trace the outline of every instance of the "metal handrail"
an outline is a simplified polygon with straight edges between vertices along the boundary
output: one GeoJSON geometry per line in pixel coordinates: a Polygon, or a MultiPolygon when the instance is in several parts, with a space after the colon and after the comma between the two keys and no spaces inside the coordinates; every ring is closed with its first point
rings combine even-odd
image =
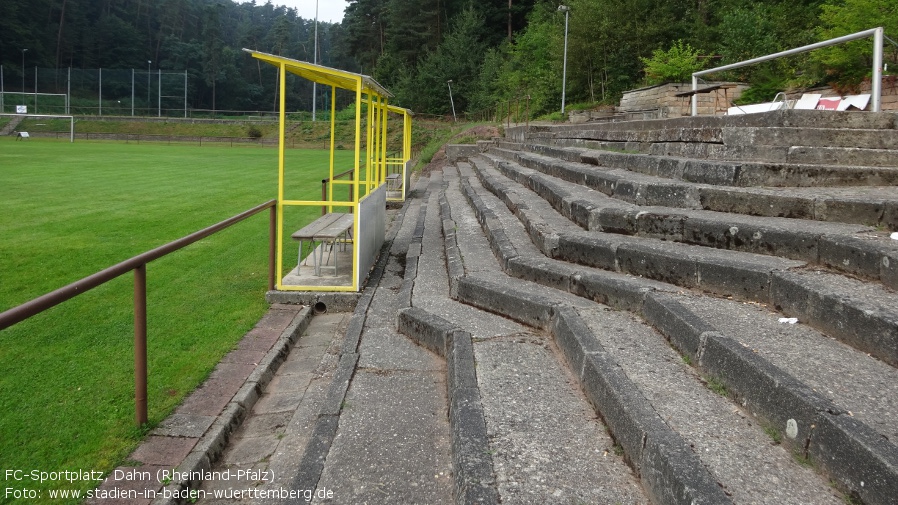
{"type": "MultiPolygon", "coordinates": [[[[873,48],[871,90],[872,112],[881,112],[882,61],[883,57],[883,43],[884,31],[883,27],[878,27],[808,45],[734,63],[692,73],[692,90],[697,89],[699,76],[730,70],[800,53],[859,39],[872,37],[874,41],[873,48]]],[[[697,116],[697,99],[693,94],[691,116],[697,116]]]]}
{"type": "MultiPolygon", "coordinates": [[[[322,201],[329,201],[328,193],[327,189],[328,183],[332,180],[329,176],[329,178],[322,179],[322,201]]],[[[335,174],[332,179],[336,180],[344,176],[354,173],[355,169],[350,169],[339,174],[335,174]]],[[[353,201],[353,186],[349,186],[349,201],[353,201]]],[[[322,207],[322,215],[326,215],[328,211],[328,207],[326,205],[322,207]]]]}
{"type": "Polygon", "coordinates": [[[273,291],[275,283],[276,217],[277,200],[271,200],[242,213],[184,237],[136,256],[46,294],[0,313],[0,331],[14,325],[114,279],[130,271],[134,271],[134,296],[135,378],[135,418],[138,425],[147,423],[147,392],[146,343],[147,331],[146,308],[146,264],[174,252],[233,225],[265,210],[270,208],[269,243],[269,270],[268,289],[273,291]]]}

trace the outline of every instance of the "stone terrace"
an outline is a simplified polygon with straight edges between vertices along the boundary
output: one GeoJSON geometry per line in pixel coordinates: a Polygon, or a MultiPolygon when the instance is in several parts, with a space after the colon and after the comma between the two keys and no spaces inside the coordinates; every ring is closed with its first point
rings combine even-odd
{"type": "MultiPolygon", "coordinates": [[[[321,327],[305,308],[296,317],[313,323],[290,326],[299,337],[289,354],[281,350],[282,371],[258,374],[251,390],[224,408],[247,428],[216,432],[216,444],[192,432],[197,447],[209,448],[202,457],[186,458],[179,468],[271,471],[275,482],[260,478],[255,487],[331,490],[313,503],[770,503],[894,503],[898,485],[898,242],[888,235],[898,229],[898,161],[895,114],[789,111],[758,115],[513,128],[418,179],[411,198],[394,218],[381,256],[352,315],[321,327]]],[[[169,484],[196,488],[197,481],[169,484]]]]}

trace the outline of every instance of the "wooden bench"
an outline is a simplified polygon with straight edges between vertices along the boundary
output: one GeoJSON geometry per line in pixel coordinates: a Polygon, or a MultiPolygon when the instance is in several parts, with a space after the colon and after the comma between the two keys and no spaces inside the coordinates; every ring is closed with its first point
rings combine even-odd
{"type": "Polygon", "coordinates": [[[401,190],[402,186],[401,181],[401,174],[397,173],[392,173],[386,176],[387,188],[390,191],[397,191],[401,190]]]}
{"type": "Polygon", "coordinates": [[[312,249],[310,254],[313,258],[316,277],[320,276],[324,257],[324,245],[330,241],[331,249],[334,253],[334,276],[337,276],[337,264],[336,243],[342,237],[344,244],[350,236],[354,221],[353,213],[329,213],[324,215],[292,234],[292,238],[299,241],[298,268],[302,260],[303,245],[306,240],[311,241],[312,249]],[[318,252],[317,259],[315,255],[315,242],[321,242],[321,247],[317,248],[318,252]]]}

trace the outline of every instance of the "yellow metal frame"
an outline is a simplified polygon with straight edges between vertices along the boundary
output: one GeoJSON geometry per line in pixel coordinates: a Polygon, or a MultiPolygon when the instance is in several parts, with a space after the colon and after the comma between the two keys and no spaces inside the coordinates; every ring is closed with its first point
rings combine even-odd
{"type": "MultiPolygon", "coordinates": [[[[373,190],[385,183],[387,164],[386,156],[387,138],[387,110],[404,111],[405,118],[411,117],[409,111],[390,106],[387,101],[392,95],[371,77],[341,70],[252,50],[243,49],[256,58],[279,68],[279,122],[277,234],[276,285],[277,290],[293,291],[359,292],[359,264],[360,248],[358,239],[353,239],[352,286],[299,286],[283,284],[284,208],[291,206],[326,206],[332,211],[334,207],[350,208],[354,216],[354,230],[360,230],[359,202],[373,190]],[[285,200],[285,186],[286,78],[287,72],[318,83],[331,86],[331,125],[329,171],[331,182],[326,200],[311,201],[299,200],[285,200]],[[336,88],[354,91],[356,95],[355,150],[353,177],[351,181],[334,181],[334,172],[336,88]],[[365,170],[363,181],[361,176],[362,103],[367,103],[365,170]],[[353,185],[352,199],[348,201],[334,201],[333,188],[337,183],[353,185]]],[[[406,119],[404,141],[409,146],[404,152],[410,160],[411,130],[410,121],[406,119]]]]}
{"type": "Polygon", "coordinates": [[[388,201],[405,201],[408,189],[406,184],[407,178],[408,162],[411,158],[412,136],[412,118],[413,114],[411,110],[389,105],[386,108],[388,112],[400,115],[403,119],[403,126],[402,145],[399,157],[385,158],[386,170],[385,176],[394,173],[398,173],[403,180],[401,197],[397,198],[393,198],[387,197],[388,201]]]}

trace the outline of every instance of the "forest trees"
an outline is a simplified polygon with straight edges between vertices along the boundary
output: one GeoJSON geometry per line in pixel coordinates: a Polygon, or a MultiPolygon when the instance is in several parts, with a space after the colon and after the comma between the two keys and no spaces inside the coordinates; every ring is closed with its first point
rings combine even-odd
{"type": "MultiPolygon", "coordinates": [[[[662,0],[348,0],[341,24],[319,23],[319,63],[373,76],[397,95],[393,103],[427,114],[450,114],[447,83],[451,78],[458,113],[496,108],[497,103],[529,95],[532,113],[543,114],[560,109],[561,76],[564,42],[564,15],[557,10],[561,3],[570,8],[567,83],[567,103],[615,103],[624,91],[650,83],[643,60],[657,53],[670,54],[674,47],[688,47],[697,67],[710,68],[883,25],[890,40],[898,40],[898,2],[892,0],[662,0]]],[[[7,87],[23,78],[23,55],[26,68],[142,69],[150,59],[157,70],[188,73],[188,105],[195,109],[274,110],[278,79],[276,69],[252,59],[240,50],[245,47],[312,62],[314,23],[269,0],[4,0],[0,9],[0,56],[7,87]]],[[[778,90],[826,83],[848,90],[870,74],[870,42],[861,41],[741,69],[711,78],[747,80],[758,90],[778,90]]],[[[287,76],[289,110],[311,110],[312,83],[287,76]]],[[[897,62],[898,50],[887,41],[886,62],[897,62]]]]}

